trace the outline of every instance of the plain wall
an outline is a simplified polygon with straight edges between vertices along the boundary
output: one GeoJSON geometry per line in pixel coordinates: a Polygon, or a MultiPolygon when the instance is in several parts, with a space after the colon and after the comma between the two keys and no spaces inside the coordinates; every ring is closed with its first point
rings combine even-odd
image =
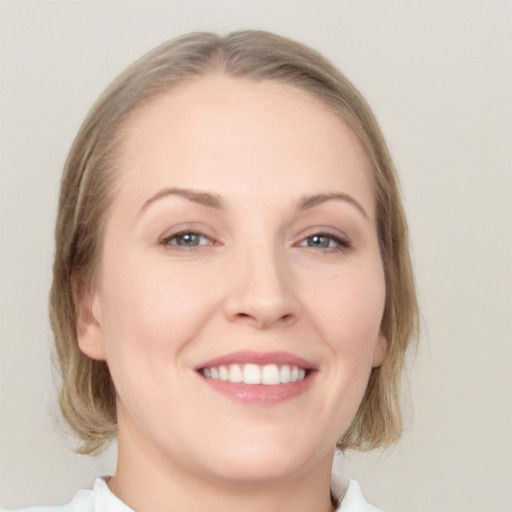
{"type": "Polygon", "coordinates": [[[60,435],[54,428],[55,395],[50,360],[52,337],[47,316],[55,212],[60,174],[68,148],[88,108],[112,78],[134,59],[166,39],[191,30],[228,31],[245,27],[272,30],[310,45],[324,53],[363,91],[379,118],[400,171],[410,223],[424,325],[420,351],[410,376],[407,432],[402,442],[387,454],[351,454],[335,462],[338,470],[359,481],[369,499],[390,512],[453,512],[512,511],[512,505],[512,205],[512,2],[504,0],[338,0],[187,1],[183,0],[0,0],[1,42],[0,87],[0,242],[1,246],[0,301],[0,506],[65,502],[80,488],[90,486],[95,476],[114,471],[114,450],[98,460],[70,453],[71,442],[60,435]]]}

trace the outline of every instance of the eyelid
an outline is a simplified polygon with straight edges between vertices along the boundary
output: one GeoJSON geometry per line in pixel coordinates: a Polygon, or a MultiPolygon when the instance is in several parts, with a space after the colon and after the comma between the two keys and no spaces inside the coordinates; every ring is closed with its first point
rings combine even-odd
{"type": "Polygon", "coordinates": [[[318,227],[317,228],[313,228],[302,234],[299,241],[296,245],[300,247],[307,247],[313,249],[333,252],[346,251],[352,249],[353,245],[351,239],[343,232],[338,229],[318,227]],[[336,243],[336,246],[324,248],[302,245],[306,240],[316,236],[321,237],[326,237],[332,240],[336,243]]]}
{"type": "MultiPolygon", "coordinates": [[[[179,246],[178,244],[174,244],[168,243],[171,241],[180,237],[187,235],[195,235],[201,238],[203,238],[211,242],[211,238],[202,233],[195,231],[187,230],[182,231],[170,234],[161,239],[161,243],[165,243],[167,245],[174,245],[179,246]]],[[[205,244],[200,244],[197,246],[206,245],[213,245],[210,243],[205,244]]],[[[189,247],[194,247],[193,245],[189,247]]],[[[187,246],[182,246],[185,247],[187,246]]]]}
{"type": "Polygon", "coordinates": [[[194,226],[194,224],[181,224],[165,231],[163,235],[159,236],[156,242],[158,246],[179,251],[188,251],[197,250],[202,247],[207,247],[217,245],[219,245],[218,239],[212,231],[212,230],[202,227],[194,226]],[[187,245],[179,245],[175,243],[170,243],[173,239],[188,234],[194,234],[207,239],[210,243],[201,243],[198,245],[185,246],[187,245]]]}

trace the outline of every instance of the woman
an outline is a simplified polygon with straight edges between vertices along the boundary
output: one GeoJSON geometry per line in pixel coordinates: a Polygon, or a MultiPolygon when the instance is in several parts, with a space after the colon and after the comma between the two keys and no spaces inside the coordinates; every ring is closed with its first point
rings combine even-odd
{"type": "Polygon", "coordinates": [[[87,117],[70,152],[63,177],[57,225],[51,315],[63,383],[60,398],[61,411],[82,442],[81,453],[96,453],[117,435],[119,452],[115,476],[98,479],[92,491],[82,491],[62,510],[218,510],[321,511],[378,510],[365,501],[356,483],[330,477],[335,448],[367,450],[391,445],[400,437],[399,383],[406,349],[416,330],[417,311],[405,221],[393,166],[378,126],[366,102],[344,76],[315,51],[270,33],[248,31],[227,35],[191,34],[165,44],[137,61],[110,86],[87,117]]]}

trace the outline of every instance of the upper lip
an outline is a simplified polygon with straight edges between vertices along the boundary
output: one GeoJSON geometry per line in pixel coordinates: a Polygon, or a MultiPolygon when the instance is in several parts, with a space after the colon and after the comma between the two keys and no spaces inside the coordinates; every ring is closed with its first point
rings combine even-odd
{"type": "Polygon", "coordinates": [[[262,366],[271,364],[282,365],[291,365],[310,370],[315,370],[316,366],[312,362],[288,352],[281,351],[263,352],[259,352],[246,350],[244,351],[238,351],[227,354],[211,359],[200,364],[194,369],[199,370],[203,368],[207,368],[233,364],[254,364],[262,366]]]}

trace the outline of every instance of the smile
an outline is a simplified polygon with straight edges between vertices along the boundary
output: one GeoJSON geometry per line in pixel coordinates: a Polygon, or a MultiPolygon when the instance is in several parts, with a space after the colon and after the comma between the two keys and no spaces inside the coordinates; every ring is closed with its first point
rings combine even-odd
{"type": "Polygon", "coordinates": [[[235,364],[215,366],[202,368],[200,372],[205,378],[233,383],[242,383],[252,385],[273,385],[293,383],[301,381],[306,377],[306,370],[298,366],[285,364],[281,365],[273,364],[259,365],[251,363],[245,364],[235,364]]]}
{"type": "Polygon", "coordinates": [[[315,364],[296,355],[286,352],[271,352],[239,351],[215,358],[198,365],[195,369],[203,382],[211,389],[237,402],[249,405],[269,406],[281,403],[295,398],[305,394],[314,383],[318,368],[315,364]]]}

